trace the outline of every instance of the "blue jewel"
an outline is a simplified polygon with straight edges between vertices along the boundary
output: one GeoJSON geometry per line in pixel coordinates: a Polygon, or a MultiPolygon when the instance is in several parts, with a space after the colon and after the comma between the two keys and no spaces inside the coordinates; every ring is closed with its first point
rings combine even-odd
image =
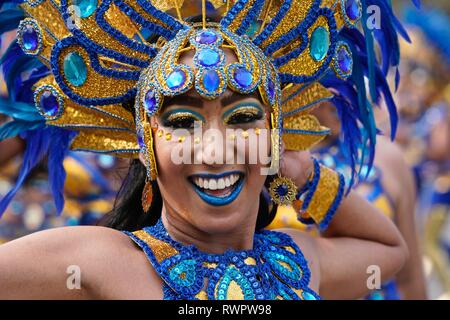
{"type": "Polygon", "coordinates": [[[304,291],[302,293],[302,297],[306,300],[317,300],[315,296],[308,292],[304,291]]]}
{"type": "Polygon", "coordinates": [[[144,102],[144,106],[146,111],[148,114],[148,115],[152,115],[155,113],[157,105],[157,102],[154,90],[150,89],[151,90],[148,90],[145,96],[144,102]]]}
{"type": "Polygon", "coordinates": [[[185,84],[186,78],[186,74],[183,70],[179,69],[176,69],[170,73],[166,81],[167,85],[171,90],[175,90],[180,88],[185,84]]]}
{"type": "Polygon", "coordinates": [[[143,148],[145,146],[143,138],[139,133],[137,137],[138,141],[138,144],[140,148],[143,148]]]}
{"type": "Polygon", "coordinates": [[[277,191],[278,195],[283,197],[287,195],[289,190],[288,186],[284,184],[282,184],[277,187],[277,191]]]}
{"type": "Polygon", "coordinates": [[[32,26],[28,25],[22,34],[22,41],[24,49],[28,51],[33,51],[37,50],[39,43],[39,36],[37,32],[32,26]]]}
{"type": "Polygon", "coordinates": [[[252,74],[245,68],[243,67],[237,67],[234,71],[233,75],[234,79],[238,84],[240,86],[245,89],[247,89],[252,84],[253,80],[252,74]]]}
{"type": "Polygon", "coordinates": [[[212,31],[206,30],[198,33],[195,38],[195,41],[200,44],[204,44],[206,45],[214,43],[217,41],[218,37],[216,33],[212,31]]]}
{"type": "Polygon", "coordinates": [[[268,91],[269,99],[272,100],[274,99],[275,95],[275,86],[273,81],[269,78],[268,83],[268,91]]]}
{"type": "Polygon", "coordinates": [[[97,0],[73,0],[73,4],[79,11],[80,12],[76,11],[76,15],[77,14],[82,18],[86,18],[93,14],[97,7],[97,0]]]}
{"type": "Polygon", "coordinates": [[[87,68],[85,63],[83,59],[78,52],[70,52],[64,59],[63,64],[64,74],[67,80],[74,86],[80,86],[84,84],[87,78],[87,68]]]}
{"type": "Polygon", "coordinates": [[[346,0],[345,5],[345,11],[347,16],[352,20],[357,20],[361,17],[361,13],[359,0],[346,0]]]}
{"type": "Polygon", "coordinates": [[[58,98],[53,92],[49,90],[45,90],[41,95],[40,100],[40,106],[46,116],[51,117],[53,117],[57,115],[59,110],[59,100],[58,98]]]}
{"type": "Polygon", "coordinates": [[[330,46],[330,42],[329,31],[323,27],[319,27],[314,30],[314,31],[311,36],[310,45],[310,53],[313,59],[317,61],[321,61],[325,58],[327,53],[330,46]]]}
{"type": "Polygon", "coordinates": [[[217,65],[220,61],[220,55],[216,50],[210,49],[202,49],[198,54],[198,60],[201,65],[205,67],[211,67],[217,65]]]}
{"type": "Polygon", "coordinates": [[[206,71],[203,77],[203,87],[209,92],[214,92],[218,90],[220,85],[220,78],[218,74],[215,70],[209,70],[207,71],[206,71]]]}
{"type": "Polygon", "coordinates": [[[337,53],[337,59],[340,70],[345,74],[349,74],[352,70],[352,58],[349,53],[346,49],[345,47],[340,47],[337,53]]]}

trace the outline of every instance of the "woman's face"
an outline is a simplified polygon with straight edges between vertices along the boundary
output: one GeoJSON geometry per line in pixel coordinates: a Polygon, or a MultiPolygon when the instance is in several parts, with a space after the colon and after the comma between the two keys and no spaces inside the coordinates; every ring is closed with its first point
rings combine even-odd
{"type": "MultiPolygon", "coordinates": [[[[154,147],[158,169],[158,183],[164,203],[165,211],[168,219],[176,219],[208,234],[227,233],[244,226],[253,227],[256,222],[259,204],[259,195],[263,186],[266,176],[261,173],[261,169],[268,166],[267,162],[261,161],[260,153],[267,159],[270,153],[270,134],[269,125],[270,111],[261,101],[258,95],[241,95],[228,90],[221,96],[213,100],[202,99],[194,89],[184,94],[172,98],[166,97],[162,111],[152,119],[152,126],[157,126],[158,131],[154,135],[154,147]],[[199,123],[202,128],[196,128],[199,123]]],[[[188,52],[180,58],[180,63],[193,66],[193,52],[188,52]]],[[[235,62],[236,58],[231,51],[226,51],[227,64],[235,62]]]]}

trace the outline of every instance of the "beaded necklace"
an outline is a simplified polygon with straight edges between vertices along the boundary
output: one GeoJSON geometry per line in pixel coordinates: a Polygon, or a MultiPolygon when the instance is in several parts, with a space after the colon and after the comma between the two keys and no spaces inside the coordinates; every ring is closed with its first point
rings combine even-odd
{"type": "Polygon", "coordinates": [[[156,271],[163,280],[164,299],[215,300],[236,300],[240,299],[249,300],[315,300],[321,298],[309,288],[310,272],[307,262],[299,248],[287,234],[265,230],[256,232],[254,236],[254,249],[242,251],[228,250],[223,254],[210,254],[199,251],[194,245],[184,245],[172,239],[167,232],[161,220],[156,225],[133,232],[123,231],[142,248],[156,271]]]}

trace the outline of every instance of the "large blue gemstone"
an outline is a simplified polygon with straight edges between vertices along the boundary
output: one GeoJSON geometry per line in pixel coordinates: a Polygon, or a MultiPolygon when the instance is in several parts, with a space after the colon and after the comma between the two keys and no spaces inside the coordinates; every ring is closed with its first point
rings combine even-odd
{"type": "Polygon", "coordinates": [[[314,30],[314,31],[311,36],[310,43],[310,52],[313,59],[317,61],[320,61],[324,59],[327,53],[330,46],[330,43],[329,34],[328,30],[323,27],[319,27],[314,30]]]}
{"type": "Polygon", "coordinates": [[[58,114],[59,108],[59,101],[57,96],[55,96],[53,92],[49,90],[46,90],[41,94],[40,101],[39,101],[41,109],[42,109],[46,116],[53,117],[58,114]]]}
{"type": "Polygon", "coordinates": [[[201,65],[205,67],[211,67],[217,65],[220,61],[220,56],[218,52],[214,50],[210,49],[203,49],[199,52],[198,56],[198,60],[201,65]]]}
{"type": "Polygon", "coordinates": [[[341,47],[338,51],[337,55],[337,59],[338,63],[340,69],[343,73],[348,74],[351,72],[352,64],[352,58],[347,50],[343,47],[341,47]]]}
{"type": "Polygon", "coordinates": [[[31,51],[35,51],[38,47],[39,42],[39,38],[38,34],[35,29],[31,26],[27,26],[22,35],[22,40],[23,46],[26,50],[31,51]]]}
{"type": "Polygon", "coordinates": [[[176,69],[170,73],[166,81],[167,85],[171,90],[175,90],[181,88],[185,83],[186,79],[186,75],[184,71],[180,69],[176,69]]]}
{"type": "Polygon", "coordinates": [[[87,77],[87,68],[85,63],[82,57],[76,52],[71,52],[64,58],[63,65],[64,74],[66,78],[72,85],[77,86],[81,86],[86,81],[87,77]]]}
{"type": "Polygon", "coordinates": [[[345,7],[345,11],[347,16],[352,20],[356,20],[360,18],[361,17],[361,13],[359,0],[346,0],[345,7]]]}
{"type": "Polygon", "coordinates": [[[205,44],[205,45],[214,43],[217,41],[218,37],[216,33],[212,31],[206,30],[197,34],[195,38],[196,42],[200,44],[205,44]]]}
{"type": "Polygon", "coordinates": [[[93,14],[97,6],[97,0],[73,0],[73,5],[77,8],[75,12],[77,14],[82,18],[86,18],[93,14]]]}
{"type": "Polygon", "coordinates": [[[233,75],[234,79],[238,84],[240,86],[245,89],[246,89],[252,84],[253,78],[251,73],[246,68],[242,67],[237,67],[234,71],[233,75]]]}
{"type": "Polygon", "coordinates": [[[205,89],[209,92],[214,92],[219,89],[220,82],[220,78],[216,71],[214,70],[210,70],[206,71],[203,77],[203,85],[205,89]]]}
{"type": "Polygon", "coordinates": [[[302,295],[303,299],[308,300],[318,300],[315,297],[315,296],[308,292],[304,291],[303,290],[302,295]]]}
{"type": "Polygon", "coordinates": [[[140,148],[142,148],[146,145],[144,145],[144,140],[143,138],[139,133],[137,137],[138,141],[138,144],[140,148]]]}
{"type": "Polygon", "coordinates": [[[151,115],[154,113],[157,106],[157,102],[155,94],[155,92],[151,89],[147,91],[147,92],[144,99],[144,106],[147,113],[151,115]]]}
{"type": "Polygon", "coordinates": [[[278,195],[283,197],[287,195],[289,190],[288,186],[284,184],[277,186],[277,191],[278,195]]]}

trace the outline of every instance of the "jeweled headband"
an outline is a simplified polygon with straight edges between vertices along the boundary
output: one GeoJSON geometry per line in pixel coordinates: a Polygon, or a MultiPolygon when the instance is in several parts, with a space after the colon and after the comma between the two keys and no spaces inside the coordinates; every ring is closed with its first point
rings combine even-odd
{"type": "MultiPolygon", "coordinates": [[[[366,144],[372,160],[376,129],[371,108],[365,88],[365,77],[369,80],[370,98],[375,104],[383,96],[391,114],[392,126],[395,133],[396,111],[386,79],[389,67],[398,65],[398,33],[405,37],[406,33],[396,19],[388,0],[259,0],[215,1],[83,0],[28,0],[16,7],[17,1],[2,4],[2,18],[9,20],[9,30],[18,25],[17,38],[1,60],[10,98],[2,104],[0,111],[15,120],[0,128],[0,139],[21,135],[27,142],[24,163],[16,186],[0,203],[0,213],[4,210],[30,170],[45,155],[49,155],[49,174],[58,209],[62,209],[63,198],[60,191],[64,183],[62,163],[66,149],[82,150],[134,158],[143,150],[153,155],[151,131],[146,133],[146,119],[158,111],[164,97],[181,94],[193,87],[205,99],[216,99],[227,88],[245,94],[259,90],[263,99],[271,108],[272,128],[279,131],[287,149],[298,150],[309,148],[330,133],[308,112],[327,99],[336,105],[343,127],[343,134],[354,167],[359,158],[357,145],[366,144]],[[367,7],[376,4],[384,20],[375,34],[360,19],[367,19],[367,7]],[[194,51],[194,69],[179,63],[180,53],[187,50],[194,51]],[[239,62],[226,65],[224,47],[234,50],[239,62]],[[189,24],[185,18],[197,15],[202,12],[203,23],[189,24]],[[374,38],[383,50],[380,63],[375,59],[374,38]],[[128,105],[134,98],[138,112],[135,119],[128,105]],[[220,17],[220,23],[214,24],[205,22],[207,16],[220,17]]],[[[156,177],[156,163],[151,161],[152,178],[156,177]]],[[[279,149],[279,142],[272,147],[279,149]]]]}

